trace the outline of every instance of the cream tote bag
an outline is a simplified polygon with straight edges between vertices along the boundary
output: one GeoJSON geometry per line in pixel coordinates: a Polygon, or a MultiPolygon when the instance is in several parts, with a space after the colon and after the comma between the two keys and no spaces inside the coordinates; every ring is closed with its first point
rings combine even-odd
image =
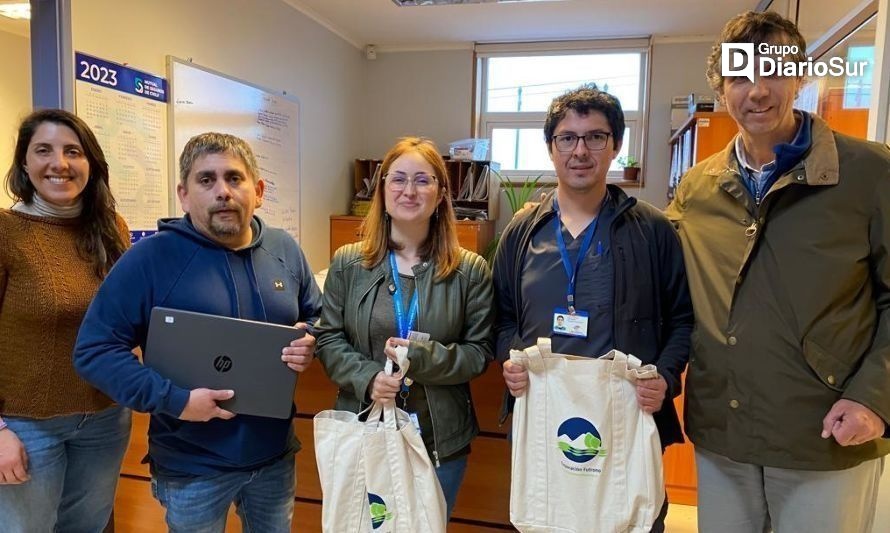
{"type": "Polygon", "coordinates": [[[529,386],[524,395],[516,400],[512,425],[512,470],[510,516],[512,524],[522,533],[589,533],[649,532],[665,498],[660,441],[652,415],[644,413],[637,403],[634,380],[658,377],[654,365],[642,365],[636,357],[614,350],[598,359],[551,353],[551,339],[540,338],[537,345],[522,351],[511,350],[511,360],[526,367],[529,372],[529,386]]]}
{"type": "MultiPolygon", "coordinates": [[[[323,495],[322,528],[325,533],[446,533],[446,505],[439,482],[420,435],[410,420],[409,415],[391,403],[384,405],[374,402],[368,410],[367,421],[360,421],[360,414],[345,411],[325,410],[314,416],[314,436],[316,460],[323,495]]],[[[406,349],[400,358],[400,368],[407,370],[406,349]]],[[[386,373],[391,375],[392,365],[388,363],[386,373]]]]}

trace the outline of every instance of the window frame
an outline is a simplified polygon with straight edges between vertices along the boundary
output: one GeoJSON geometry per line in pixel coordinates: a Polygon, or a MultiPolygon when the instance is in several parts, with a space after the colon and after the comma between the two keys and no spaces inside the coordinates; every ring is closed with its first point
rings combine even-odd
{"type": "MultiPolygon", "coordinates": [[[[628,148],[628,153],[640,161],[640,168],[644,167],[645,136],[648,113],[651,49],[650,38],[620,39],[589,41],[573,41],[549,43],[513,43],[475,44],[475,62],[476,96],[474,130],[475,136],[492,139],[493,129],[543,128],[546,111],[510,112],[490,112],[485,109],[488,89],[488,60],[492,58],[515,57],[633,53],[640,54],[639,90],[638,109],[634,111],[624,111],[628,133],[622,141],[628,148]]],[[[501,174],[509,180],[538,174],[537,169],[521,170],[502,170],[501,174]]],[[[541,172],[541,183],[556,183],[556,172],[551,168],[541,172]]],[[[608,182],[623,182],[622,170],[610,170],[607,176],[608,182]]]]}

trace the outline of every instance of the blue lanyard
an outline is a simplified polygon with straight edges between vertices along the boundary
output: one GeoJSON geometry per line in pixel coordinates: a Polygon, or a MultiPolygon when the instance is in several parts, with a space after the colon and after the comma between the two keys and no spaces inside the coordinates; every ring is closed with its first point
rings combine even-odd
{"type": "Polygon", "coordinates": [[[394,311],[400,338],[407,339],[409,331],[412,329],[418,313],[418,298],[416,285],[410,302],[408,314],[406,318],[403,304],[400,278],[394,252],[390,250],[389,258],[394,288],[393,299],[394,311]]]}
{"type": "Polygon", "coordinates": [[[568,310],[570,314],[575,314],[575,293],[577,277],[579,270],[592,243],[593,238],[608,195],[608,193],[604,198],[597,215],[587,229],[583,240],[574,267],[571,263],[564,238],[562,234],[562,226],[561,217],[557,199],[553,199],[553,207],[557,215],[556,234],[556,238],[565,271],[569,280],[567,291],[568,310]]]}

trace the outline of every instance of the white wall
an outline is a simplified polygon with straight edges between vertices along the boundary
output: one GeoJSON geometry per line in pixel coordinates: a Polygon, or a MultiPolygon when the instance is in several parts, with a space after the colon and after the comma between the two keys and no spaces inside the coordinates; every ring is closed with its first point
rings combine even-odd
{"type": "MultiPolygon", "coordinates": [[[[74,49],[165,76],[165,56],[192,58],[196,64],[270,88],[284,90],[300,99],[302,112],[301,135],[301,209],[302,243],[314,270],[327,266],[329,239],[328,215],[347,213],[351,194],[351,160],[356,157],[381,157],[397,137],[405,135],[430,136],[445,153],[448,142],[470,136],[473,83],[473,53],[469,50],[406,52],[378,52],[376,60],[369,60],[357,49],[279,0],[231,0],[223,11],[214,0],[159,0],[147,3],[128,3],[124,9],[114,0],[81,0],[73,3],[74,49]]],[[[702,74],[710,43],[657,43],[653,46],[649,130],[647,143],[645,188],[627,191],[660,207],[665,205],[669,164],[668,148],[670,97],[709,90],[702,74]]],[[[5,121],[0,114],[0,129],[5,121]]]]}
{"type": "Polygon", "coordinates": [[[409,135],[422,135],[434,140],[442,152],[446,153],[450,142],[471,136],[471,117],[473,54],[471,50],[420,52],[378,52],[376,60],[366,62],[364,126],[365,130],[364,149],[360,157],[381,158],[398,137],[409,135]]]}
{"type": "Polygon", "coordinates": [[[154,0],[150,2],[120,2],[116,0],[79,0],[72,3],[73,44],[76,50],[166,77],[165,58],[168,54],[184,59],[191,58],[198,65],[272,89],[283,90],[299,99],[301,106],[301,244],[314,271],[326,267],[329,259],[329,215],[347,212],[352,193],[350,160],[361,151],[363,113],[364,59],[357,49],[280,0],[227,0],[224,7],[217,0],[154,0]]]}
{"type": "MultiPolygon", "coordinates": [[[[367,74],[364,157],[381,157],[396,137],[408,134],[420,134],[432,137],[445,153],[447,142],[470,136],[473,62],[471,50],[377,53],[377,60],[367,62],[367,74]]],[[[705,64],[711,43],[657,43],[653,46],[649,127],[645,163],[646,168],[645,185],[642,189],[627,188],[627,192],[660,207],[665,207],[670,164],[668,142],[670,134],[670,102],[672,96],[691,93],[711,93],[704,76],[705,64]]],[[[502,197],[498,229],[502,228],[509,219],[505,201],[502,197]]]]}
{"type": "Polygon", "coordinates": [[[712,43],[708,42],[684,43],[656,43],[652,47],[651,87],[649,104],[650,109],[645,160],[645,186],[640,192],[639,197],[656,206],[662,208],[667,204],[667,194],[670,165],[670,151],[668,143],[670,136],[670,115],[671,97],[692,93],[713,95],[713,91],[709,88],[705,76],[706,61],[711,49],[712,43]]]}
{"type": "Polygon", "coordinates": [[[5,177],[12,160],[17,128],[22,118],[31,111],[30,42],[28,38],[3,31],[0,31],[0,66],[0,70],[3,74],[0,78],[0,208],[10,206],[12,201],[7,195],[5,189],[5,177]]]}

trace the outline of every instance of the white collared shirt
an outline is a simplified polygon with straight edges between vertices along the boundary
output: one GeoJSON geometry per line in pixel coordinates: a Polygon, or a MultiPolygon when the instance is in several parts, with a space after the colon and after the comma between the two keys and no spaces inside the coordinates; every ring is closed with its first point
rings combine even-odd
{"type": "Polygon", "coordinates": [[[775,167],[776,163],[775,159],[761,166],[759,169],[754,167],[748,160],[743,144],[741,135],[737,135],[735,142],[735,150],[738,161],[748,172],[751,178],[759,185],[762,183],[764,173],[767,173],[775,167]]]}

